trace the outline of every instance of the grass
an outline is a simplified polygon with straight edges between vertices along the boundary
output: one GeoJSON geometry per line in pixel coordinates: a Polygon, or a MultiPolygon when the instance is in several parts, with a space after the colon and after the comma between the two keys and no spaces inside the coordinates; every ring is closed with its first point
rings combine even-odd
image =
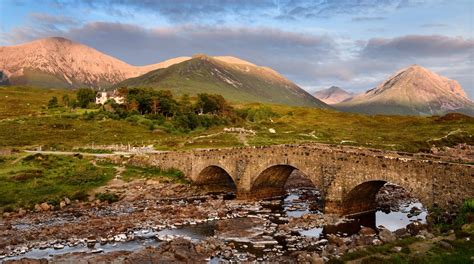
{"type": "Polygon", "coordinates": [[[79,156],[64,156],[46,155],[34,154],[36,155],[24,156],[18,155],[9,157],[0,164],[0,209],[7,211],[12,208],[31,208],[38,203],[47,202],[54,205],[59,203],[59,201],[65,197],[72,199],[83,199],[87,198],[87,192],[94,188],[104,185],[107,181],[113,178],[115,171],[113,168],[100,168],[95,166],[86,158],[79,156]]]}
{"type": "Polygon", "coordinates": [[[130,166],[126,166],[125,170],[122,174],[122,178],[126,181],[130,181],[136,179],[157,179],[162,182],[167,182],[189,184],[189,181],[180,170],[175,169],[171,169],[165,170],[155,167],[144,167],[130,166]]]}
{"type": "MultiPolygon", "coordinates": [[[[154,145],[156,149],[163,150],[244,146],[235,133],[222,134],[224,126],[218,126],[207,130],[199,129],[186,133],[168,133],[161,129],[152,130],[145,124],[123,120],[114,120],[105,118],[99,121],[89,120],[82,114],[86,111],[98,111],[81,109],[71,110],[57,109],[47,111],[44,107],[53,95],[61,99],[64,94],[72,96],[70,91],[64,90],[41,89],[21,87],[0,88],[0,96],[3,100],[0,109],[0,148],[30,149],[42,146],[44,150],[70,150],[90,145],[130,144],[135,146],[154,145]]],[[[458,143],[474,144],[474,122],[472,118],[455,119],[432,117],[395,116],[370,116],[325,110],[314,108],[256,104],[233,104],[236,109],[269,107],[276,115],[253,122],[245,121],[229,126],[240,127],[254,130],[256,135],[247,135],[247,143],[254,146],[278,144],[317,142],[336,144],[344,144],[391,150],[412,152],[427,151],[434,145],[454,145],[458,143]],[[269,133],[270,128],[276,129],[276,133],[269,133]]]]}
{"type": "Polygon", "coordinates": [[[345,263],[349,261],[358,260],[362,263],[381,263],[414,264],[423,264],[468,263],[472,263],[472,258],[474,255],[474,244],[473,240],[467,241],[463,239],[458,239],[448,242],[452,245],[451,249],[441,247],[438,243],[434,243],[428,251],[424,252],[414,252],[410,249],[410,245],[421,240],[411,237],[409,237],[404,239],[398,240],[392,243],[388,243],[380,246],[370,246],[364,249],[349,253],[344,254],[340,259],[331,259],[329,263],[345,263]],[[398,246],[402,248],[401,252],[394,252],[393,248],[398,246]]]}

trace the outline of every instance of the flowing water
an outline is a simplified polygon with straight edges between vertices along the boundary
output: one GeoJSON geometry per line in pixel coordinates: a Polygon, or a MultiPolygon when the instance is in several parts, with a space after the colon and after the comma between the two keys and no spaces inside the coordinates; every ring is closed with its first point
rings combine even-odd
{"type": "MultiPolygon", "coordinates": [[[[361,225],[374,228],[381,225],[392,231],[402,228],[414,221],[426,222],[427,212],[420,203],[409,203],[401,207],[399,211],[385,213],[381,211],[374,212],[352,217],[350,221],[337,225],[328,225],[305,230],[299,230],[295,233],[291,233],[292,237],[264,236],[258,242],[235,242],[238,251],[251,253],[256,256],[261,256],[266,252],[273,250],[284,254],[295,247],[288,244],[296,244],[304,238],[320,239],[331,233],[338,233],[347,236],[359,232],[361,225]],[[409,213],[413,207],[421,209],[421,213],[415,216],[409,213]]],[[[158,247],[163,241],[168,241],[178,237],[183,237],[196,242],[214,236],[215,221],[190,225],[179,228],[168,228],[160,230],[144,229],[132,231],[134,239],[130,241],[88,244],[84,241],[73,245],[59,246],[55,248],[33,249],[17,256],[8,257],[4,259],[35,258],[50,258],[55,255],[77,252],[84,252],[97,254],[118,251],[133,251],[142,249],[148,246],[158,247]]],[[[275,225],[285,223],[292,217],[299,217],[305,214],[321,214],[322,205],[319,192],[313,189],[295,189],[290,191],[286,197],[274,200],[261,202],[263,210],[257,210],[250,213],[271,221],[275,225]]],[[[222,258],[218,255],[210,261],[215,262],[222,258]]],[[[245,260],[243,256],[241,260],[245,260]]]]}

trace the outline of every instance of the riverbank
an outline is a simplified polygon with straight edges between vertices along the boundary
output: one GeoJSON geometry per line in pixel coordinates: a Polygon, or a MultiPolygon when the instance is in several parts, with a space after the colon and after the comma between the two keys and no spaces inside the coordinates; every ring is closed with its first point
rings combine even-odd
{"type": "MultiPolygon", "coordinates": [[[[430,247],[440,247],[439,238],[430,231],[425,223],[426,214],[423,208],[417,208],[409,201],[403,210],[387,214],[380,211],[364,218],[348,219],[320,213],[320,196],[318,191],[310,188],[292,189],[285,198],[261,201],[248,201],[234,200],[232,195],[223,193],[207,195],[205,190],[184,184],[164,183],[154,180],[135,180],[115,185],[110,185],[102,191],[117,194],[121,199],[116,202],[93,200],[86,202],[71,202],[63,207],[34,212],[17,212],[3,218],[0,223],[0,260],[9,263],[67,263],[106,262],[116,260],[120,263],[133,263],[145,259],[203,262],[226,261],[255,261],[284,262],[305,261],[316,263],[363,259],[372,254],[384,258],[393,254],[404,254],[408,256],[417,251],[410,249],[409,245],[425,241],[431,241],[430,247]],[[402,215],[406,221],[399,221],[402,215]]],[[[472,237],[450,239],[448,243],[452,245],[458,243],[470,245],[472,237]]],[[[388,195],[378,199],[386,202],[388,195]]],[[[384,209],[396,205],[390,202],[384,209]]],[[[401,193],[392,197],[404,197],[401,193]]],[[[454,247],[448,250],[456,252],[454,247]]]]}

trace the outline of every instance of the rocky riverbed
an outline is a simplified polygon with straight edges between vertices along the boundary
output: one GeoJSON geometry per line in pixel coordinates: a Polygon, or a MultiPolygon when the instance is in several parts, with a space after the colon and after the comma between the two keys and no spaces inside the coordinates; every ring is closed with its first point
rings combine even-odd
{"type": "Polygon", "coordinates": [[[204,191],[192,186],[145,181],[118,184],[108,190],[121,194],[121,201],[110,204],[93,200],[87,203],[71,201],[52,208],[37,208],[37,212],[22,211],[4,216],[0,222],[0,262],[11,263],[109,263],[113,260],[117,263],[131,263],[169,261],[187,262],[258,261],[307,261],[313,263],[321,263],[368,245],[377,245],[392,241],[400,237],[410,236],[429,237],[430,233],[425,230],[426,211],[395,187],[385,186],[378,198],[381,210],[375,213],[354,218],[342,218],[321,213],[321,197],[317,190],[305,187],[290,190],[286,197],[260,201],[244,201],[232,199],[233,195],[225,193],[206,195],[204,191]],[[389,199],[388,192],[397,200],[389,199]]]}

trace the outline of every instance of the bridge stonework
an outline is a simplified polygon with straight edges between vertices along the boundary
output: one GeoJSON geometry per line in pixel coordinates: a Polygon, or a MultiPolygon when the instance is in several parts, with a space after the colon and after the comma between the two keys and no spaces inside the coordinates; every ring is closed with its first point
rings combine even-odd
{"type": "Polygon", "coordinates": [[[261,147],[253,147],[167,152],[144,156],[134,156],[128,161],[137,165],[153,165],[164,169],[173,168],[181,170],[194,183],[200,185],[232,185],[236,190],[238,198],[262,198],[283,194],[285,182],[293,170],[298,170],[308,177],[321,192],[324,199],[326,213],[351,214],[375,209],[375,196],[381,186],[387,182],[393,183],[403,187],[426,206],[438,206],[447,210],[453,210],[467,198],[474,197],[474,166],[456,163],[449,163],[425,158],[409,154],[374,150],[370,149],[313,144],[303,145],[281,145],[261,147]]]}

